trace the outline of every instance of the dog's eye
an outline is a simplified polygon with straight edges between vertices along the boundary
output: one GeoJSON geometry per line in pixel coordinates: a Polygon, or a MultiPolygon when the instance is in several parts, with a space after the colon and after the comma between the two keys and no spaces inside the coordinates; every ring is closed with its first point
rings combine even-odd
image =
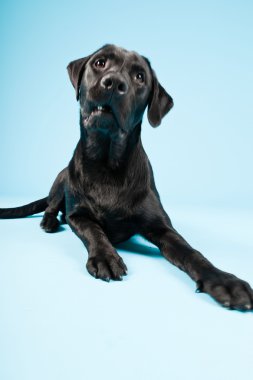
{"type": "Polygon", "coordinates": [[[106,63],[105,59],[97,59],[95,62],[95,66],[98,68],[104,68],[106,63]]]}
{"type": "Polygon", "coordinates": [[[139,83],[143,83],[144,81],[144,74],[140,72],[141,73],[137,73],[135,77],[135,78],[139,83]]]}

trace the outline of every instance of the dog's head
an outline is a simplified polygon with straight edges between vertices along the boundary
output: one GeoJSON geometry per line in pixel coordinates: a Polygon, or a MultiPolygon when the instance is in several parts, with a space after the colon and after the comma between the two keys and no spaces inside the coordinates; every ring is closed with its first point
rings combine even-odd
{"type": "Polygon", "coordinates": [[[145,108],[148,107],[148,120],[153,127],[160,125],[162,119],[173,106],[173,101],[171,97],[159,83],[155,74],[146,58],[136,53],[111,45],[106,45],[89,56],[73,61],[67,67],[70,79],[76,91],[76,97],[80,102],[82,123],[85,128],[94,128],[105,130],[111,130],[120,129],[127,132],[141,122],[145,108]]]}

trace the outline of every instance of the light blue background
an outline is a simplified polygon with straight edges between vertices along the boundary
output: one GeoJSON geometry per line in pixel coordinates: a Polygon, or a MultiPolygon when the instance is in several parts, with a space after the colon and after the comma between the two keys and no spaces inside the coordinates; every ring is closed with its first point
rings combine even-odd
{"type": "MultiPolygon", "coordinates": [[[[141,53],[150,59],[160,81],[174,99],[175,106],[158,129],[152,129],[145,116],[142,133],[144,146],[153,166],[156,182],[165,207],[180,232],[218,266],[248,280],[253,285],[252,262],[253,237],[252,199],[253,125],[252,109],[253,59],[253,6],[251,1],[111,1],[5,1],[0,4],[1,49],[0,136],[0,185],[1,207],[14,206],[46,196],[57,172],[67,165],[79,136],[78,107],[66,70],[69,61],[89,54],[105,43],[113,43],[141,53]]],[[[219,307],[205,295],[194,294],[194,284],[187,276],[161,259],[155,248],[137,238],[130,244],[121,247],[120,252],[129,268],[129,275],[123,282],[106,284],[92,279],[85,271],[86,254],[80,242],[68,229],[56,235],[45,235],[39,228],[40,216],[21,220],[1,221],[0,278],[0,378],[4,380],[127,379],[161,380],[166,379],[237,379],[250,374],[252,351],[252,313],[229,312],[219,307]]]]}

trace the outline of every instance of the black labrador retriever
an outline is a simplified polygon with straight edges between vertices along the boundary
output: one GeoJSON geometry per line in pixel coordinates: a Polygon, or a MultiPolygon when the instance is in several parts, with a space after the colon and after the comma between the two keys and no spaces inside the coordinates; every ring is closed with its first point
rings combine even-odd
{"type": "Polygon", "coordinates": [[[191,247],[173,227],[169,218],[162,206],[155,184],[150,162],[143,148],[140,135],[144,110],[148,107],[147,116],[151,125],[156,128],[173,105],[173,101],[171,97],[160,84],[148,60],[136,53],[111,45],[106,45],[89,56],[73,61],[68,66],[68,72],[76,93],[76,97],[80,102],[80,139],[68,167],[60,172],[53,185],[48,197],[24,206],[10,209],[0,209],[0,218],[12,218],[23,217],[44,211],[41,227],[47,232],[55,232],[60,224],[57,218],[59,211],[77,236],[82,240],[88,251],[87,271],[93,276],[106,281],[119,280],[127,273],[127,268],[122,259],[115,250],[114,245],[128,239],[135,234],[140,234],[158,247],[166,259],[187,273],[197,283],[197,291],[208,293],[223,306],[240,310],[249,310],[253,308],[253,291],[248,283],[239,279],[233,275],[217,269],[199,252],[191,247]]]}

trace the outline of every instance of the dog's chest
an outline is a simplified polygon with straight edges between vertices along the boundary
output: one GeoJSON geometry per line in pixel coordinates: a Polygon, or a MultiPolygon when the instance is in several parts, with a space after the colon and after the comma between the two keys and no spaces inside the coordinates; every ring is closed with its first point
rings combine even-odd
{"type": "Polygon", "coordinates": [[[95,176],[89,177],[82,183],[82,187],[75,202],[75,209],[78,209],[99,221],[108,224],[122,223],[132,218],[136,212],[140,199],[145,199],[146,190],[144,186],[140,186],[140,182],[136,179],[130,176],[118,177],[106,175],[101,175],[101,172],[100,175],[96,177],[95,176]]]}
{"type": "Polygon", "coordinates": [[[115,213],[120,216],[121,212],[124,216],[130,210],[134,197],[134,193],[130,186],[126,184],[115,183],[106,181],[108,182],[90,183],[85,186],[84,193],[84,203],[88,205],[92,209],[95,214],[101,214],[99,215],[115,213]]]}
{"type": "Polygon", "coordinates": [[[97,221],[102,227],[112,242],[117,242],[124,241],[137,232],[136,215],[138,211],[135,202],[135,198],[136,192],[132,192],[131,188],[113,186],[109,186],[107,185],[93,186],[89,190],[81,203],[81,210],[93,220],[97,221]]]}
{"type": "Polygon", "coordinates": [[[140,167],[139,160],[134,160],[135,162],[117,171],[110,170],[104,166],[100,165],[86,167],[82,174],[78,177],[75,170],[75,177],[71,177],[70,190],[70,196],[66,197],[67,209],[67,214],[73,214],[82,215],[89,219],[95,221],[102,226],[109,236],[113,237],[113,241],[118,241],[126,237],[130,232],[135,233],[137,221],[141,206],[147,195],[149,190],[149,176],[145,163],[140,167]]]}

